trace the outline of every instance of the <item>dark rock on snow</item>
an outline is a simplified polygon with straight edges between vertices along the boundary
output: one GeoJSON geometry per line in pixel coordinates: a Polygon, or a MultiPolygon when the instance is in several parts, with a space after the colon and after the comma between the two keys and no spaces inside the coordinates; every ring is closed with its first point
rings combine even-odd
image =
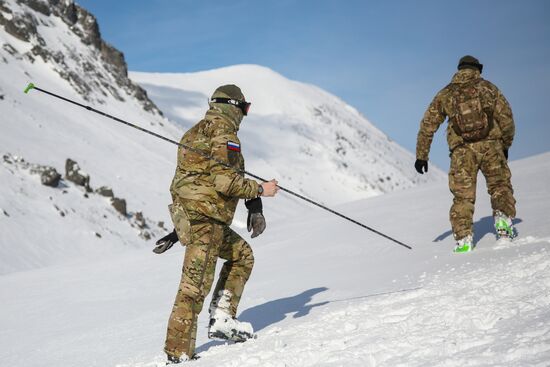
{"type": "Polygon", "coordinates": [[[127,210],[126,203],[125,199],[117,198],[118,197],[114,197],[112,198],[111,199],[111,204],[115,209],[118,212],[122,215],[125,216],[127,216],[127,210]]]}
{"type": "Polygon", "coordinates": [[[68,158],[65,165],[65,179],[85,188],[87,192],[92,192],[90,185],[90,176],[82,171],[79,166],[78,163],[68,158]]]}
{"type": "Polygon", "coordinates": [[[96,193],[100,195],[105,197],[109,197],[113,198],[114,196],[113,190],[110,188],[106,186],[102,186],[97,189],[96,188],[96,193]]]}
{"type": "Polygon", "coordinates": [[[42,184],[47,186],[54,187],[58,187],[59,183],[61,179],[61,174],[58,173],[55,168],[51,167],[44,167],[44,169],[40,176],[42,184]]]}
{"type": "Polygon", "coordinates": [[[138,228],[143,229],[146,227],[146,222],[142,212],[136,212],[135,215],[135,222],[138,227],[138,228]]]}

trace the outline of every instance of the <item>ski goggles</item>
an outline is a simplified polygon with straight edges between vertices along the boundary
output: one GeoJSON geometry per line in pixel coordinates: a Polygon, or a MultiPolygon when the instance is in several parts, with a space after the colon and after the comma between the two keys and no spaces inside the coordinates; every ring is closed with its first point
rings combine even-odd
{"type": "Polygon", "coordinates": [[[216,103],[230,104],[240,108],[243,113],[244,117],[248,114],[251,104],[251,103],[244,101],[240,101],[232,99],[226,98],[212,98],[209,102],[216,103]]]}

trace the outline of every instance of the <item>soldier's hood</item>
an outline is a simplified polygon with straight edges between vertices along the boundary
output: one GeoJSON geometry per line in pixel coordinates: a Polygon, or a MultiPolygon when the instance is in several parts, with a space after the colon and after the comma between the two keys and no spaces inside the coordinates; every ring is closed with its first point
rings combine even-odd
{"type": "Polygon", "coordinates": [[[236,130],[238,131],[242,120],[244,116],[243,115],[242,111],[238,108],[232,105],[219,103],[209,103],[210,107],[206,114],[206,117],[220,117],[228,121],[234,125],[236,130]]]}
{"type": "Polygon", "coordinates": [[[464,83],[468,82],[472,80],[481,78],[481,74],[478,70],[470,69],[462,69],[455,73],[452,79],[451,83],[464,83]]]}

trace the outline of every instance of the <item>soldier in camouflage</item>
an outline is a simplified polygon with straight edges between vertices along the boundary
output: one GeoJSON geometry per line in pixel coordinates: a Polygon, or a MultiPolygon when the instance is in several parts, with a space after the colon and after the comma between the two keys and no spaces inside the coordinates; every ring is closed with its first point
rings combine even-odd
{"type": "Polygon", "coordinates": [[[225,85],[217,88],[209,102],[210,107],[204,118],[183,135],[181,144],[193,149],[178,148],[176,171],[170,189],[173,201],[170,212],[180,242],[186,246],[182,277],[168,325],[165,349],[170,364],[182,362],[194,356],[197,327],[197,319],[213,283],[216,262],[219,257],[226,260],[215,288],[210,307],[210,318],[209,337],[241,341],[253,336],[252,325],[236,320],[237,307],[245,285],[251,273],[254,261],[252,250],[249,244],[230,228],[239,199],[248,199],[249,217],[249,231],[253,229],[253,238],[265,229],[265,221],[261,212],[261,196],[273,196],[278,192],[277,181],[273,180],[260,184],[243,176],[244,162],[237,133],[241,122],[250,105],[236,85],[225,85]]]}
{"type": "Polygon", "coordinates": [[[454,198],[450,213],[450,219],[454,236],[457,242],[454,252],[466,252],[474,249],[472,220],[475,206],[477,174],[480,169],[485,177],[491,201],[498,239],[504,237],[511,238],[515,235],[511,220],[516,216],[515,202],[511,180],[511,173],[507,163],[509,149],[513,141],[515,130],[514,122],[510,105],[496,86],[481,77],[483,65],[473,56],[465,56],[459,60],[458,71],[453,77],[451,82],[437,94],[429,106],[421,122],[417,139],[415,168],[421,174],[427,172],[429,151],[434,134],[442,123],[448,118],[447,139],[450,151],[451,163],[449,174],[449,186],[454,198]]]}

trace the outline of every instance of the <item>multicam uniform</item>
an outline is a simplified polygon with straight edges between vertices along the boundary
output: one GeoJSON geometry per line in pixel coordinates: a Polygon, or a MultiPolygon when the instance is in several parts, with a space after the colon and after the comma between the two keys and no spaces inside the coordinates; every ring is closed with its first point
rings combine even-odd
{"type": "Polygon", "coordinates": [[[447,139],[450,150],[451,164],[449,175],[449,187],[454,196],[453,202],[450,212],[450,219],[454,235],[457,240],[472,234],[472,223],[476,194],[477,176],[479,169],[485,176],[494,214],[500,212],[511,218],[516,216],[515,202],[511,180],[511,175],[504,152],[511,146],[514,136],[515,128],[511,109],[508,103],[497,87],[488,81],[482,79],[478,70],[470,69],[462,69],[455,74],[450,84],[444,88],[437,94],[427,110],[420,125],[417,141],[416,155],[417,159],[427,161],[432,140],[434,134],[448,116],[449,122],[447,129],[447,139]],[[453,125],[459,112],[454,101],[454,94],[457,87],[463,86],[468,83],[469,87],[477,89],[482,110],[486,112],[489,120],[489,131],[486,137],[478,141],[468,142],[458,133],[453,125]]]}
{"type": "Polygon", "coordinates": [[[206,116],[183,136],[181,143],[204,153],[204,156],[180,146],[178,153],[177,169],[170,189],[173,201],[170,210],[176,231],[181,243],[186,245],[186,250],[181,281],[171,315],[169,320],[165,350],[168,355],[178,358],[184,354],[190,358],[194,355],[198,315],[202,309],[205,298],[209,292],[213,283],[216,261],[220,257],[226,260],[215,289],[214,298],[222,291],[230,297],[230,313],[235,316],[241,295],[252,270],[254,260],[251,247],[236,233],[229,228],[239,199],[257,198],[259,185],[256,181],[247,179],[241,173],[244,168],[244,160],[240,151],[240,144],[237,134],[243,113],[232,105],[211,103],[211,107],[206,116]],[[224,166],[215,160],[228,164],[236,170],[224,166]],[[204,158],[211,155],[214,159],[204,158]]]}

